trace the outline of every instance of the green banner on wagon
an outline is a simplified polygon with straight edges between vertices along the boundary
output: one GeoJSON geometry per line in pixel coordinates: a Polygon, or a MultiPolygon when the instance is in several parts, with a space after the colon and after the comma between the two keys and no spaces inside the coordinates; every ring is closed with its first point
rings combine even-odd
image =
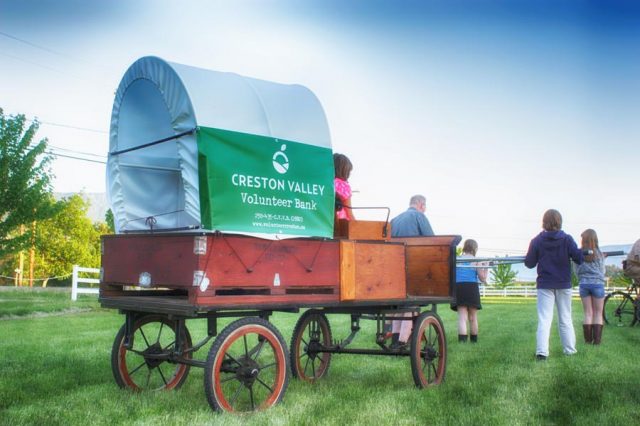
{"type": "Polygon", "coordinates": [[[331,149],[287,140],[204,127],[198,129],[198,156],[201,220],[206,229],[228,232],[241,232],[296,236],[332,237],[334,216],[333,158],[331,149]]]}

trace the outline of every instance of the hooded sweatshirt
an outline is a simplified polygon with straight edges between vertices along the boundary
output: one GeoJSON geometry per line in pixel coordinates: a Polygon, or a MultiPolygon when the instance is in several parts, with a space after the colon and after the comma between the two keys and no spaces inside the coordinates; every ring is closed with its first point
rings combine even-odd
{"type": "Polygon", "coordinates": [[[534,268],[537,264],[537,288],[542,289],[566,289],[571,288],[571,269],[570,260],[573,260],[578,265],[583,263],[583,254],[571,236],[560,230],[558,231],[543,231],[531,241],[524,263],[529,268],[534,268]]]}

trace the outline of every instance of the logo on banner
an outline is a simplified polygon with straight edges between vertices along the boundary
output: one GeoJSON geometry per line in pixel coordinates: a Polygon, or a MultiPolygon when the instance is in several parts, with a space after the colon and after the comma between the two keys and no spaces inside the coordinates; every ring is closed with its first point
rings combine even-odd
{"type": "Polygon", "coordinates": [[[274,154],[272,158],[272,163],[274,168],[277,172],[281,174],[285,174],[288,170],[289,166],[289,161],[287,156],[284,152],[286,149],[286,144],[282,144],[281,149],[274,154]]]}

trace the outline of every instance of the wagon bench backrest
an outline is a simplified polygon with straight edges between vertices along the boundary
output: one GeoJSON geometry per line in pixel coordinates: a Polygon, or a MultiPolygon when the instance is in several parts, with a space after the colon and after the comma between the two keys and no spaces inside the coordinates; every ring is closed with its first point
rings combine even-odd
{"type": "Polygon", "coordinates": [[[107,186],[117,232],[197,229],[244,233],[270,238],[301,236],[331,237],[333,230],[333,166],[330,136],[324,111],[315,95],[303,86],[281,84],[166,62],[158,57],[144,57],[135,62],[125,73],[115,96],[111,120],[109,157],[107,167],[107,186]]]}

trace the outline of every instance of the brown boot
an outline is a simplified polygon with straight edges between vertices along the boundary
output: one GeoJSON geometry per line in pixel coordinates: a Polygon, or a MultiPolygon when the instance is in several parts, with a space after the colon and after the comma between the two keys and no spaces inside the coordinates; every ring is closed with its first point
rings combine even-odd
{"type": "Polygon", "coordinates": [[[593,344],[598,346],[601,342],[602,335],[603,329],[603,325],[601,324],[593,324],[593,344]]]}
{"type": "Polygon", "coordinates": [[[589,344],[593,343],[593,325],[591,324],[583,324],[583,330],[585,343],[589,344]]]}

